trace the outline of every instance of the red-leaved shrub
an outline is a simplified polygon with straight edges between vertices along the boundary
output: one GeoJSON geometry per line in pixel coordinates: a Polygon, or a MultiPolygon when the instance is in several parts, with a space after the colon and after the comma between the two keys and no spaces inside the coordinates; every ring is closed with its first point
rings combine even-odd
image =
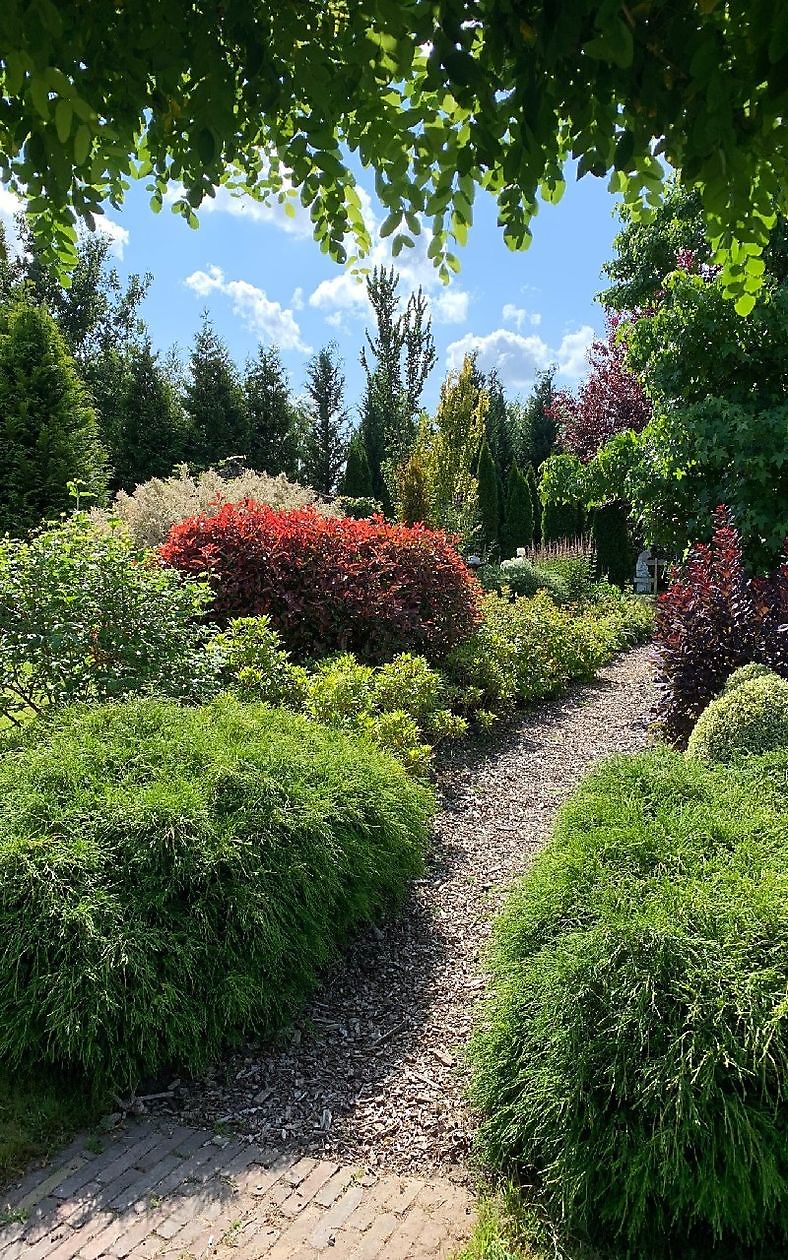
{"type": "Polygon", "coordinates": [[[326,518],[310,508],[280,513],[252,501],[225,505],[213,516],[197,516],[175,525],[159,553],[163,561],[188,575],[208,573],[214,590],[213,617],[222,624],[234,617],[267,614],[295,657],[302,659],[348,650],[369,661],[381,661],[405,649],[438,658],[471,633],[477,622],[480,587],[445,534],[417,525],[388,524],[381,519],[326,518]]]}
{"type": "Polygon", "coordinates": [[[680,744],[686,739],[703,709],[719,692],[730,674],[741,665],[756,660],[788,678],[788,539],[783,562],[769,578],[750,578],[745,570],[741,537],[727,508],[719,506],[714,513],[714,530],[711,543],[697,544],[667,590],[658,599],[657,630],[660,658],[658,717],[668,738],[680,744]]]}

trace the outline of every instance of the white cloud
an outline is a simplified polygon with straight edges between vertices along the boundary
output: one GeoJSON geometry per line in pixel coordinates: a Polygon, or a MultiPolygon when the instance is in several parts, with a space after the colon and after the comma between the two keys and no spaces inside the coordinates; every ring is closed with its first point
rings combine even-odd
{"type": "Polygon", "coordinates": [[[449,370],[458,370],[467,354],[476,352],[479,367],[483,371],[497,370],[504,384],[517,388],[530,387],[537,373],[555,362],[559,376],[575,381],[587,371],[586,353],[596,333],[589,325],[584,325],[578,330],[565,334],[557,348],[553,348],[538,334],[523,335],[510,329],[500,328],[486,335],[467,334],[448,345],[446,359],[449,370]]]}
{"type": "Polygon", "coordinates": [[[110,241],[110,252],[119,259],[123,258],[125,248],[129,242],[129,231],[117,222],[104,216],[97,216],[95,220],[96,228],[96,233],[104,236],[110,241]]]}
{"type": "Polygon", "coordinates": [[[0,185],[0,222],[5,230],[7,245],[11,254],[16,255],[19,251],[19,243],[14,220],[16,215],[22,207],[23,203],[14,193],[0,185]]]}
{"type": "Polygon", "coordinates": [[[431,306],[436,322],[448,324],[457,323],[464,323],[467,319],[470,296],[468,292],[451,286],[431,297],[431,306]]]}
{"type": "Polygon", "coordinates": [[[483,371],[497,370],[504,384],[517,387],[529,386],[537,372],[547,367],[551,361],[550,350],[542,338],[536,335],[525,336],[507,329],[500,328],[484,336],[469,333],[447,347],[447,365],[451,371],[459,369],[466,355],[476,352],[479,368],[483,371]]]}
{"type": "MultiPolygon", "coordinates": [[[[269,203],[263,203],[244,193],[234,193],[222,184],[216,188],[214,197],[205,197],[200,207],[200,212],[211,213],[225,213],[254,222],[269,223],[291,235],[302,238],[311,237],[313,228],[309,214],[296,195],[287,195],[287,204],[292,208],[293,214],[286,213],[285,203],[280,203],[274,196],[269,203]]],[[[182,193],[182,189],[173,188],[169,198],[174,201],[182,193]]],[[[292,194],[292,184],[285,180],[285,189],[292,194]]]]}
{"type": "Polygon", "coordinates": [[[508,323],[513,323],[520,333],[526,323],[533,327],[538,327],[542,321],[542,315],[538,312],[530,312],[524,308],[519,307],[512,303],[505,303],[502,309],[502,319],[508,323]]]}
{"type": "Polygon", "coordinates": [[[568,378],[576,380],[585,375],[588,369],[587,353],[596,335],[594,329],[588,325],[584,325],[579,329],[564,335],[556,353],[559,374],[568,378]]]}
{"type": "Polygon", "coordinates": [[[184,280],[185,285],[200,296],[206,297],[213,293],[220,293],[230,298],[233,311],[244,323],[262,339],[274,343],[284,350],[294,349],[308,354],[311,349],[302,339],[300,328],[291,310],[270,299],[263,290],[244,280],[227,280],[222,270],[216,266],[210,266],[207,271],[198,270],[184,280]]]}

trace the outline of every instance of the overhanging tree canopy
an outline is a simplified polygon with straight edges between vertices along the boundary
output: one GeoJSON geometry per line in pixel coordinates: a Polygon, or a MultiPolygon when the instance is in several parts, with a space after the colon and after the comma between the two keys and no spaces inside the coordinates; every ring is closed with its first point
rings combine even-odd
{"type": "Polygon", "coordinates": [[[702,186],[707,229],[726,271],[727,292],[746,310],[760,277],[759,255],[778,205],[788,210],[788,142],[782,122],[788,111],[788,8],[769,0],[362,0],[170,0],[6,0],[0,10],[0,178],[27,197],[36,232],[68,263],[73,254],[73,216],[95,216],[104,200],[119,203],[132,177],[150,177],[153,208],[160,207],[169,183],[186,190],[177,207],[193,222],[194,210],[219,182],[288,200],[294,189],[309,209],[322,248],[344,261],[349,237],[363,251],[370,243],[348,155],[375,168],[377,193],[389,213],[382,230],[395,236],[395,255],[419,230],[422,215],[434,229],[429,252],[446,276],[458,265],[452,246],[465,243],[478,185],[496,196],[505,239],[514,249],[527,245],[538,192],[552,201],[561,195],[565,159],[579,158],[579,173],[612,174],[611,187],[646,210],[660,200],[664,157],[689,185],[702,186]]]}

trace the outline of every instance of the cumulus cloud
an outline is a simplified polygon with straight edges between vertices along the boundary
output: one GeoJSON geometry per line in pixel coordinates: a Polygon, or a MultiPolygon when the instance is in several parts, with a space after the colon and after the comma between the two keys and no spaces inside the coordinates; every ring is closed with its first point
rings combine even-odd
{"type": "Polygon", "coordinates": [[[129,242],[129,231],[120,224],[104,215],[95,218],[96,233],[104,236],[110,241],[110,252],[119,259],[123,258],[125,248],[129,242]]]}
{"type": "MultiPolygon", "coordinates": [[[[274,198],[270,203],[265,204],[244,193],[234,193],[222,184],[215,191],[215,197],[205,197],[200,207],[200,212],[226,214],[253,222],[268,223],[293,236],[304,238],[312,236],[312,225],[308,210],[303,207],[297,196],[288,196],[287,203],[281,203],[274,198]],[[284,204],[289,204],[294,213],[288,215],[284,204]]],[[[169,197],[174,201],[183,191],[173,189],[169,197]]],[[[285,188],[292,192],[292,186],[286,180],[285,188]]]]}
{"type": "Polygon", "coordinates": [[[542,321],[542,315],[538,312],[529,312],[527,309],[519,307],[512,303],[505,303],[502,309],[502,318],[504,322],[514,324],[518,331],[522,331],[523,327],[527,324],[533,327],[538,327],[542,321]]]}
{"type": "Polygon", "coordinates": [[[501,327],[486,335],[468,334],[448,345],[446,359],[449,370],[458,370],[467,354],[476,353],[480,369],[486,372],[495,368],[505,385],[517,388],[530,387],[537,373],[556,363],[558,375],[570,380],[579,379],[587,370],[586,353],[596,333],[588,324],[564,335],[558,347],[552,347],[538,334],[526,335],[501,327]]]}
{"type": "Polygon", "coordinates": [[[254,332],[263,340],[274,343],[284,350],[295,349],[307,354],[312,349],[302,340],[301,331],[292,311],[269,298],[263,290],[244,280],[228,280],[218,266],[210,266],[207,271],[197,270],[184,280],[186,286],[202,298],[217,293],[222,294],[231,300],[233,312],[254,332]]]}

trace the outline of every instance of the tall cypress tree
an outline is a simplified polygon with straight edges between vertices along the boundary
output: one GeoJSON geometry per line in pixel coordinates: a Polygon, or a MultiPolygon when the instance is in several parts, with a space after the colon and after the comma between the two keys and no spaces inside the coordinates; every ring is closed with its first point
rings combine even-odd
{"type": "Polygon", "coordinates": [[[373,497],[372,483],[369,466],[363,442],[357,431],[350,440],[347,462],[342,481],[341,490],[343,495],[353,498],[368,498],[373,497]]]}
{"type": "Polygon", "coordinates": [[[191,424],[194,446],[192,457],[202,468],[213,466],[231,455],[248,455],[250,442],[249,422],[241,381],[226,345],[216,333],[206,313],[200,329],[195,337],[189,363],[190,373],[184,401],[191,424]]]}
{"type": "Polygon", "coordinates": [[[592,535],[595,545],[598,574],[614,584],[631,589],[635,562],[635,549],[630,531],[627,505],[620,500],[597,508],[593,513],[592,535]]]}
{"type": "Polygon", "coordinates": [[[110,457],[113,468],[113,485],[130,491],[137,485],[154,477],[166,477],[186,455],[189,439],[186,417],[175,390],[147,338],[123,355],[124,363],[122,379],[116,393],[116,401],[110,440],[110,457]]]}
{"type": "Polygon", "coordinates": [[[582,505],[575,503],[559,503],[545,502],[542,519],[542,539],[545,543],[577,538],[583,535],[586,525],[586,515],[582,505]]]}
{"type": "Polygon", "coordinates": [[[488,443],[484,441],[481,450],[478,467],[478,507],[481,530],[481,539],[483,547],[488,553],[497,553],[499,548],[500,516],[498,494],[498,473],[488,443]]]}
{"type": "Polygon", "coordinates": [[[508,556],[514,556],[518,548],[526,548],[532,545],[534,528],[532,503],[527,481],[515,461],[510,469],[507,492],[506,514],[503,535],[504,548],[508,556]]]}
{"type": "Polygon", "coordinates": [[[304,473],[309,486],[326,496],[335,493],[342,470],[346,462],[348,451],[347,431],[348,417],[343,398],[345,381],[336,353],[336,347],[331,345],[319,351],[310,361],[307,371],[306,394],[306,414],[308,425],[304,453],[304,473]]]}
{"type": "Polygon", "coordinates": [[[247,363],[243,383],[249,427],[248,454],[249,465],[256,470],[271,475],[284,474],[294,480],[298,470],[298,441],[297,422],[286,373],[277,347],[261,347],[255,358],[247,363]]]}
{"type": "Polygon", "coordinates": [[[71,505],[68,484],[71,480],[83,483],[81,488],[101,500],[106,492],[106,456],[100,444],[96,417],[75,365],[54,322],[45,309],[21,303],[4,314],[0,324],[0,441],[3,450],[0,465],[0,533],[20,534],[66,510],[71,505]]]}
{"type": "Polygon", "coordinates": [[[532,505],[533,529],[533,544],[537,546],[542,542],[542,504],[538,489],[536,474],[533,464],[529,462],[525,474],[532,505]]]}

